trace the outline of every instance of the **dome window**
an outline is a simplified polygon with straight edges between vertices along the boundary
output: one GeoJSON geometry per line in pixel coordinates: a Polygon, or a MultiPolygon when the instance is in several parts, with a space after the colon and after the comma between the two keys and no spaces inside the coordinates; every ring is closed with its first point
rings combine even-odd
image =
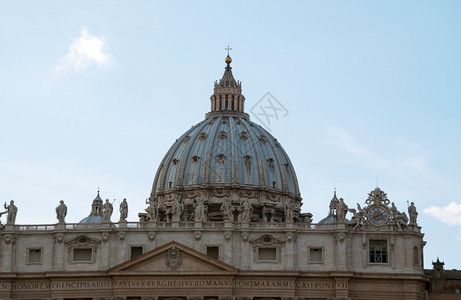
{"type": "Polygon", "coordinates": [[[207,134],[205,132],[201,132],[199,136],[199,140],[205,140],[207,138],[207,134]]]}
{"type": "Polygon", "coordinates": [[[217,162],[221,164],[224,164],[225,162],[226,156],[223,154],[218,154],[217,157],[217,162]]]}
{"type": "Polygon", "coordinates": [[[247,155],[243,157],[245,166],[248,174],[251,173],[251,164],[252,160],[251,156],[247,155]]]}
{"type": "Polygon", "coordinates": [[[223,139],[222,140],[227,138],[227,133],[225,131],[221,131],[219,134],[219,139],[223,139]]]}
{"type": "Polygon", "coordinates": [[[248,137],[248,133],[244,131],[240,133],[240,139],[245,140],[247,140],[248,137]]]}
{"type": "Polygon", "coordinates": [[[188,135],[187,134],[183,140],[184,143],[189,141],[190,140],[190,136],[188,135]]]}
{"type": "Polygon", "coordinates": [[[173,159],[172,161],[173,165],[177,165],[179,161],[178,159],[173,159]]]}
{"type": "Polygon", "coordinates": [[[271,171],[274,172],[274,159],[272,158],[268,158],[270,159],[267,159],[268,164],[271,171]]]}
{"type": "Polygon", "coordinates": [[[267,140],[265,136],[264,135],[260,135],[259,137],[259,141],[263,143],[266,143],[267,140]]]}
{"type": "Polygon", "coordinates": [[[195,156],[192,157],[192,161],[195,163],[197,163],[199,161],[200,157],[199,157],[195,155],[195,156]]]}

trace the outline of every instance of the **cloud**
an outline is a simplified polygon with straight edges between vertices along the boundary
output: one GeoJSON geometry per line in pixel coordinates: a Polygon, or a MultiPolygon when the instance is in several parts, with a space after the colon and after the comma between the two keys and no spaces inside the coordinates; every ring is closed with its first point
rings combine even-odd
{"type": "Polygon", "coordinates": [[[56,72],[63,72],[68,70],[72,70],[78,72],[84,71],[85,69],[94,64],[101,66],[109,66],[112,62],[111,56],[107,48],[107,45],[104,37],[98,37],[91,35],[84,26],[81,30],[81,36],[75,39],[69,48],[69,52],[59,60],[59,64],[56,68],[56,72]]]}
{"type": "Polygon", "coordinates": [[[451,225],[461,225],[461,204],[458,204],[454,202],[450,202],[447,206],[443,207],[432,206],[423,210],[424,212],[425,213],[430,215],[442,222],[451,225]]]}

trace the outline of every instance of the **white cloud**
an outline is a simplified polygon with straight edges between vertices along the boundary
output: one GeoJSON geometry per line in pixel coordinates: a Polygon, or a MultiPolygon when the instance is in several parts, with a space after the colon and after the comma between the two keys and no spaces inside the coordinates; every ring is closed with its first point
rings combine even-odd
{"type": "Polygon", "coordinates": [[[84,26],[81,30],[81,36],[75,39],[69,48],[67,55],[61,58],[57,67],[56,66],[56,71],[60,72],[70,70],[81,72],[91,65],[95,64],[99,66],[109,66],[112,62],[110,54],[108,51],[106,42],[103,36],[100,37],[92,36],[84,26]]]}
{"type": "Polygon", "coordinates": [[[454,202],[450,202],[447,206],[443,207],[432,206],[423,210],[424,212],[425,213],[431,215],[440,221],[447,224],[452,225],[460,225],[461,223],[461,204],[458,204],[454,202]]]}

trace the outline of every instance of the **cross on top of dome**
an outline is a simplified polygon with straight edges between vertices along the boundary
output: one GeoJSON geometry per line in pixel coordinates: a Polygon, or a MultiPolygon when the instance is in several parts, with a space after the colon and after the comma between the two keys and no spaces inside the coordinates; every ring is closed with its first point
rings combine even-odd
{"type": "Polygon", "coordinates": [[[210,97],[211,103],[211,112],[244,112],[244,105],[245,97],[242,95],[241,82],[235,80],[230,65],[232,59],[229,54],[232,49],[229,45],[224,49],[227,50],[228,55],[225,59],[226,66],[223,76],[219,82],[215,80],[214,89],[214,94],[210,97]]]}

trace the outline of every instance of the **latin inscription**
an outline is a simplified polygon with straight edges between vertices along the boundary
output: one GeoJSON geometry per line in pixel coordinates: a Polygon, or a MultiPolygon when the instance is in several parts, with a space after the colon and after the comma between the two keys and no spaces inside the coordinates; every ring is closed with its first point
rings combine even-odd
{"type": "Polygon", "coordinates": [[[205,279],[201,280],[179,280],[126,280],[104,281],[66,281],[44,282],[28,282],[6,283],[0,283],[0,290],[24,291],[29,290],[61,290],[115,288],[194,288],[198,287],[221,288],[260,288],[265,289],[276,288],[293,288],[303,290],[308,289],[348,289],[348,282],[344,281],[339,282],[329,281],[274,281],[252,280],[209,280],[205,279]]]}

